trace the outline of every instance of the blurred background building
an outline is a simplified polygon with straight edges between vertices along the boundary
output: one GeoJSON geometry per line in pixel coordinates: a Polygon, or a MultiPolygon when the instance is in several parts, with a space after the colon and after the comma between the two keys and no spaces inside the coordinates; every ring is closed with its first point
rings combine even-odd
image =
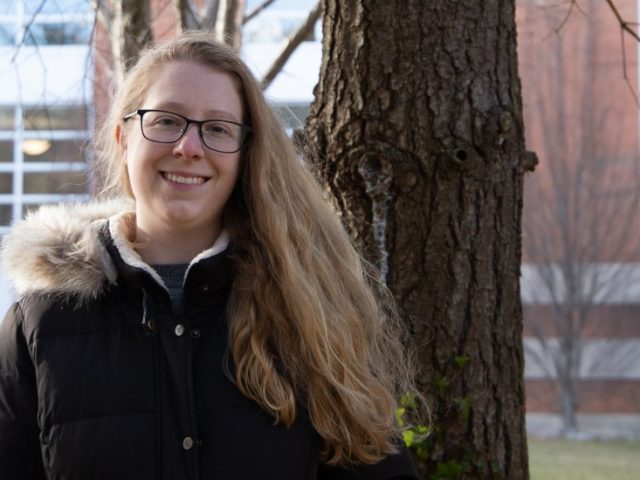
{"type": "MultiPolygon", "coordinates": [[[[582,0],[578,2],[554,2],[542,0],[519,0],[518,7],[519,68],[522,84],[527,148],[537,153],[540,164],[525,180],[522,286],[524,309],[528,431],[542,435],[640,437],[640,162],[638,137],[640,106],[638,102],[638,40],[624,32],[610,5],[600,0],[582,0]]],[[[613,2],[622,20],[637,23],[637,0],[618,0],[613,2]]]]}

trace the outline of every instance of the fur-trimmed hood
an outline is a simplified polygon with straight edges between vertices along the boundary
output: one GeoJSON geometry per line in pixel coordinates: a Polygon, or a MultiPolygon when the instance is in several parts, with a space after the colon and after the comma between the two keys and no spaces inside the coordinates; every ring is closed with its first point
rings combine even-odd
{"type": "MultiPolygon", "coordinates": [[[[156,271],[144,262],[128,239],[135,217],[133,202],[123,200],[113,200],[108,202],[83,204],[75,203],[44,206],[15,225],[3,239],[0,253],[3,269],[15,294],[20,298],[34,294],[59,297],[67,300],[73,298],[79,305],[98,297],[111,284],[115,284],[118,273],[111,256],[104,245],[100,231],[107,226],[110,238],[124,263],[146,271],[156,282],[166,289],[166,285],[156,271]]],[[[219,254],[227,248],[230,238],[229,233],[224,229],[211,247],[201,252],[192,259],[187,271],[196,263],[219,254]]]]}
{"type": "Polygon", "coordinates": [[[132,211],[132,204],[123,200],[99,203],[46,205],[16,224],[8,234],[4,236],[1,249],[2,267],[12,289],[19,298],[33,294],[40,294],[67,297],[73,296],[81,302],[99,296],[106,286],[115,281],[116,271],[111,259],[99,238],[98,232],[112,216],[132,211]]]}

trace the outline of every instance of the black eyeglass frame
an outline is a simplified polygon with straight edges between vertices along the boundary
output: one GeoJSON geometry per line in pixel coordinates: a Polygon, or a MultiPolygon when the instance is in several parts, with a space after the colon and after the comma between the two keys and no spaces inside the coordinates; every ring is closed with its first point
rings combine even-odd
{"type": "Polygon", "coordinates": [[[196,120],[190,119],[180,114],[170,111],[155,109],[139,109],[129,114],[125,115],[122,119],[123,123],[129,121],[133,116],[138,115],[140,119],[140,126],[141,132],[144,138],[154,143],[171,144],[180,141],[184,136],[188,130],[191,124],[195,124],[198,129],[198,135],[203,145],[210,150],[220,153],[235,153],[241,150],[246,142],[252,131],[251,126],[227,120],[218,119],[196,120]],[[143,124],[143,118],[145,114],[150,112],[159,112],[174,115],[183,119],[187,122],[181,134],[176,140],[170,141],[160,141],[151,139],[145,134],[143,124]],[[202,132],[202,125],[213,121],[227,123],[241,127],[241,139],[238,148],[232,151],[223,151],[209,147],[204,139],[202,132]]]}

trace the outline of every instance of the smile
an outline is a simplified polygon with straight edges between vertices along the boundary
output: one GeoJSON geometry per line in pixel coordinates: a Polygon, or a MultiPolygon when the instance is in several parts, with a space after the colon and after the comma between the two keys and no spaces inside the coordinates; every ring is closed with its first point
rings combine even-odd
{"type": "Polygon", "coordinates": [[[208,180],[207,178],[199,176],[193,176],[187,177],[165,172],[161,173],[165,179],[172,182],[180,184],[195,185],[201,184],[208,180]]]}

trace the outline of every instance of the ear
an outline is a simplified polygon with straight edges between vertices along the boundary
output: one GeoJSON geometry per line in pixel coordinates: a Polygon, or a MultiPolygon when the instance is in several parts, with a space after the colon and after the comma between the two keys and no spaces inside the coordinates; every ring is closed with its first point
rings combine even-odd
{"type": "Polygon", "coordinates": [[[121,125],[117,125],[115,129],[114,135],[116,143],[120,145],[122,153],[124,154],[125,153],[127,148],[126,139],[124,135],[123,130],[121,125]]]}

